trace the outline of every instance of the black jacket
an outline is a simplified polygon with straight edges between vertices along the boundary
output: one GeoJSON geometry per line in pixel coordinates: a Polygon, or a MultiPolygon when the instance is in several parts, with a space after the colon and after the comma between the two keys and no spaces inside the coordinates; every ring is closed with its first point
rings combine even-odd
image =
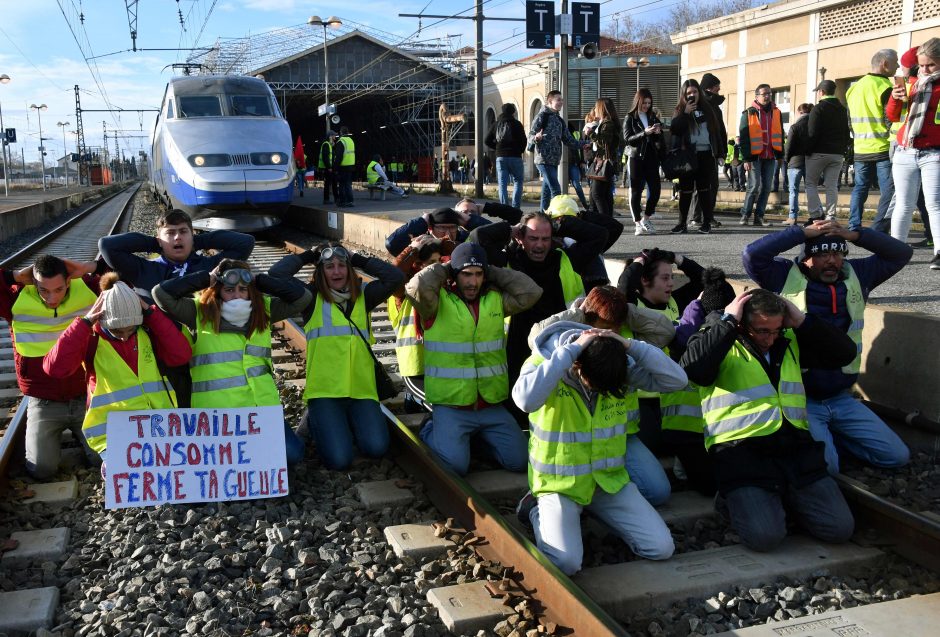
{"type": "Polygon", "coordinates": [[[717,139],[719,143],[717,147],[713,146],[716,158],[725,159],[725,151],[728,141],[728,136],[722,113],[720,106],[725,100],[724,96],[714,94],[706,91],[704,95],[714,112],[718,124],[717,139]]]}
{"type": "MultiPolygon", "coordinates": [[[[624,141],[635,150],[634,156],[643,159],[657,159],[665,153],[665,143],[662,133],[653,135],[646,135],[644,127],[638,113],[630,113],[624,118],[623,129],[624,141]]],[[[659,124],[663,125],[661,121],[651,109],[647,114],[649,125],[659,124]]]]}
{"type": "MultiPolygon", "coordinates": [[[[692,116],[688,115],[683,112],[673,118],[670,127],[672,137],[671,148],[691,147],[691,130],[692,116]]],[[[714,126],[708,125],[709,140],[713,155],[717,158],[724,158],[726,154],[727,139],[726,134],[723,135],[724,127],[718,118],[719,125],[714,126]]]]}
{"type": "Polygon", "coordinates": [[[527,137],[526,132],[522,124],[512,116],[501,115],[489,130],[483,142],[490,148],[496,149],[496,157],[514,157],[521,158],[527,144],[527,137]],[[496,139],[496,133],[502,122],[507,122],[509,126],[510,136],[498,141],[496,139]]]}
{"type": "MultiPolygon", "coordinates": [[[[716,444],[710,448],[719,492],[725,494],[742,486],[755,486],[783,494],[789,486],[800,488],[827,476],[823,443],[815,441],[807,431],[793,427],[785,420],[782,427],[772,434],[716,444]]],[[[788,338],[778,338],[769,351],[769,363],[732,319],[722,320],[721,315],[715,311],[707,317],[702,330],[689,338],[687,348],[680,361],[690,381],[705,387],[713,384],[728,352],[737,340],[760,361],[766,375],[765,379],[755,379],[755,385],[768,381],[776,387],[780,380],[780,369],[785,356],[794,355],[788,338]]],[[[849,363],[855,357],[855,345],[845,333],[808,314],[802,325],[794,330],[800,353],[799,367],[838,368],[849,363]]]]}
{"type": "Polygon", "coordinates": [[[849,143],[849,117],[847,109],[836,97],[821,99],[808,115],[808,135],[809,141],[806,155],[817,153],[844,155],[845,150],[849,143]]]}
{"type": "Polygon", "coordinates": [[[802,168],[805,164],[805,157],[808,153],[809,138],[808,135],[808,124],[811,113],[807,116],[800,116],[791,126],[788,133],[786,142],[785,157],[789,168],[802,168]]]}

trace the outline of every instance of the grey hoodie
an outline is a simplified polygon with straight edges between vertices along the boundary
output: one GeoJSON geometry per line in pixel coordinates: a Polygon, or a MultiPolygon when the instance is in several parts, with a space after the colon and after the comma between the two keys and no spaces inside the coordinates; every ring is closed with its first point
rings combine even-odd
{"type": "MultiPolygon", "coordinates": [[[[572,367],[583,348],[575,342],[582,332],[590,328],[586,325],[569,321],[559,321],[548,326],[536,337],[533,353],[537,353],[545,359],[540,365],[534,365],[527,361],[523,366],[519,377],[512,390],[513,400],[520,409],[528,413],[534,412],[543,406],[559,382],[564,382],[577,391],[593,414],[599,394],[586,390],[576,375],[572,373],[572,367]]],[[[627,356],[630,391],[640,389],[657,392],[670,392],[684,389],[688,382],[685,372],[660,349],[641,341],[632,340],[627,356]]]]}

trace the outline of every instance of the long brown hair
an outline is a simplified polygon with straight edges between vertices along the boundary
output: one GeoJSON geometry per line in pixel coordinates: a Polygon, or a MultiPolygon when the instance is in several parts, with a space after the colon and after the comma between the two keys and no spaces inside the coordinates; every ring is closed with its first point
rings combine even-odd
{"type": "MultiPolygon", "coordinates": [[[[713,133],[719,130],[717,116],[714,109],[705,95],[699,84],[695,79],[690,78],[683,82],[680,88],[679,99],[673,117],[686,116],[685,111],[687,103],[686,94],[688,87],[695,87],[698,91],[698,98],[696,104],[699,109],[703,111],[709,131],[713,133]]],[[[689,129],[697,131],[699,125],[693,116],[687,116],[690,121],[689,129]]]]}
{"type": "MultiPolygon", "coordinates": [[[[329,302],[335,303],[332,291],[327,282],[325,276],[324,271],[320,266],[319,260],[321,252],[330,246],[331,248],[342,247],[345,249],[340,243],[331,241],[320,245],[314,250],[315,264],[314,272],[311,281],[315,286],[320,297],[329,302]]],[[[350,310],[356,302],[361,290],[361,282],[351,263],[347,259],[347,286],[350,297],[350,310]]]]}
{"type": "Polygon", "coordinates": [[[652,102],[648,113],[653,113],[652,101],[653,103],[653,96],[650,90],[644,87],[639,89],[636,93],[633,100],[630,110],[628,111],[628,115],[638,115],[643,99],[648,99],[652,102]]]}
{"type": "MultiPolygon", "coordinates": [[[[202,291],[197,302],[200,304],[204,323],[211,324],[215,332],[220,332],[221,312],[221,291],[223,284],[221,280],[217,280],[216,284],[202,291]]],[[[248,324],[249,330],[248,335],[266,330],[269,324],[269,317],[263,295],[257,288],[254,280],[247,285],[251,307],[251,312],[248,324]]],[[[220,274],[231,269],[241,269],[250,270],[250,265],[244,261],[229,259],[223,259],[218,266],[220,274]]]]}

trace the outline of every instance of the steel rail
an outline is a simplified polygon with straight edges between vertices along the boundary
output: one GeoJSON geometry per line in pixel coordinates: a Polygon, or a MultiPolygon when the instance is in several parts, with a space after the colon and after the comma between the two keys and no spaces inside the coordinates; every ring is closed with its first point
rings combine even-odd
{"type": "MultiPolygon", "coordinates": [[[[119,191],[90,206],[87,210],[58,226],[46,234],[1,262],[0,267],[8,268],[32,254],[40,248],[63,234],[80,220],[85,218],[94,211],[131,188],[139,189],[141,184],[136,184],[119,191]]],[[[8,466],[18,442],[25,436],[26,423],[27,401],[21,400],[14,415],[0,439],[0,481],[6,480],[8,466]]],[[[116,233],[121,227],[126,218],[130,205],[134,198],[135,190],[121,209],[109,231],[109,235],[116,233]]]]}

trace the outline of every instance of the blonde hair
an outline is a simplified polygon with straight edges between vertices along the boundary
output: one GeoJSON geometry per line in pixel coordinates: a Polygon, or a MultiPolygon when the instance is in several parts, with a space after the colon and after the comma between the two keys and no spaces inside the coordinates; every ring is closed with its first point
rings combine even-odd
{"type": "Polygon", "coordinates": [[[919,55],[923,55],[936,61],[940,62],[940,38],[935,37],[928,40],[918,48],[917,53],[919,55]]]}

